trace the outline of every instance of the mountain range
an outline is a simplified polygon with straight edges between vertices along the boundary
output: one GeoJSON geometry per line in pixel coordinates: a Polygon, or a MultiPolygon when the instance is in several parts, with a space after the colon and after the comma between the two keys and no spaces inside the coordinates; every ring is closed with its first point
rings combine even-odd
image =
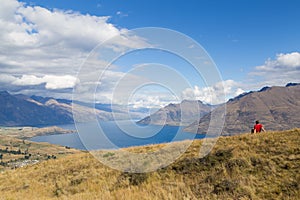
{"type": "MultiPolygon", "coordinates": [[[[124,119],[128,118],[127,110],[121,106],[117,105],[113,106],[113,111],[111,105],[107,104],[91,104],[83,102],[64,99],[57,99],[49,97],[31,96],[20,94],[11,94],[6,91],[0,91],[0,126],[38,126],[53,125],[74,123],[73,114],[76,113],[76,122],[87,122],[92,120],[96,117],[100,120],[106,120],[104,121],[124,119]]],[[[131,118],[140,118],[146,114],[141,112],[145,110],[131,110],[131,118]]]]}
{"type": "MultiPolygon", "coordinates": [[[[290,83],[283,87],[279,86],[265,87],[258,91],[252,91],[238,96],[221,105],[217,106],[206,104],[200,101],[193,101],[185,100],[178,104],[172,103],[137,122],[139,124],[175,125],[186,126],[185,131],[192,132],[196,132],[202,134],[206,133],[210,123],[211,113],[219,111],[226,107],[225,123],[222,130],[222,135],[232,135],[243,132],[249,132],[253,125],[255,120],[259,120],[264,126],[266,130],[284,130],[297,127],[300,127],[300,84],[294,83],[290,83]]],[[[11,94],[3,90],[0,94],[0,126],[41,126],[74,123],[73,112],[78,116],[76,122],[87,122],[94,119],[95,113],[99,120],[115,120],[128,119],[127,109],[120,105],[100,104],[93,105],[88,103],[63,99],[57,99],[49,97],[31,96],[20,94],[11,94]]],[[[130,110],[132,119],[140,119],[150,110],[143,108],[142,109],[130,110]]]]}
{"type": "Polygon", "coordinates": [[[182,125],[188,125],[200,118],[211,111],[214,107],[214,106],[207,104],[202,103],[204,102],[198,101],[184,100],[180,103],[176,104],[172,103],[160,109],[154,113],[137,122],[139,124],[146,124],[165,125],[163,124],[169,125],[173,125],[177,126],[182,125]]]}
{"type": "Polygon", "coordinates": [[[174,125],[188,125],[184,130],[188,132],[195,132],[196,129],[198,134],[206,134],[210,124],[212,112],[220,113],[226,108],[226,113],[224,117],[224,125],[222,131],[222,135],[232,135],[244,132],[249,132],[253,126],[255,121],[258,120],[262,123],[267,130],[285,130],[297,127],[300,127],[300,84],[294,83],[290,83],[283,87],[279,86],[265,87],[258,91],[251,91],[240,95],[230,100],[224,104],[214,106],[202,103],[201,101],[187,101],[185,100],[179,104],[170,104],[136,123],[141,124],[174,125]]]}
{"type": "MultiPolygon", "coordinates": [[[[272,87],[265,87],[258,91],[252,91],[238,96],[230,100],[222,106],[226,106],[225,123],[222,132],[223,135],[232,135],[244,132],[250,132],[250,131],[254,124],[255,120],[259,120],[264,126],[266,130],[285,130],[293,128],[300,127],[300,84],[291,83],[283,87],[276,86],[272,87]]],[[[196,132],[202,134],[207,132],[210,122],[211,112],[201,117],[200,121],[196,121],[185,129],[186,131],[199,130],[196,132]],[[199,129],[194,129],[196,125],[199,129]]],[[[214,110],[216,112],[220,111],[224,107],[219,107],[214,110]]]]}

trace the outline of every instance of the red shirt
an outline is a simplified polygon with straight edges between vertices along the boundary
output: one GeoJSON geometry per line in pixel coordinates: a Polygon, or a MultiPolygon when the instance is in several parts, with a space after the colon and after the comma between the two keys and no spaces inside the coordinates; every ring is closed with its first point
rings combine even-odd
{"type": "Polygon", "coordinates": [[[261,132],[262,128],[262,124],[256,124],[255,123],[254,128],[256,131],[257,132],[261,132]]]}

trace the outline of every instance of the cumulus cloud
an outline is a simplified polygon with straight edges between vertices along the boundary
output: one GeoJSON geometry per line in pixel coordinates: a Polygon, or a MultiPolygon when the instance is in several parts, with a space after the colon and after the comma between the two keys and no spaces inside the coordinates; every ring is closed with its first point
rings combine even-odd
{"type": "Polygon", "coordinates": [[[72,11],[50,10],[37,6],[28,6],[15,0],[4,0],[1,2],[0,21],[0,53],[1,51],[0,64],[2,73],[12,73],[17,75],[21,75],[25,72],[55,74],[67,73],[70,74],[75,73],[83,60],[92,48],[101,42],[115,35],[121,34],[122,30],[118,29],[108,22],[109,16],[100,17],[80,14],[72,11]]]}
{"type": "Polygon", "coordinates": [[[182,93],[182,97],[183,99],[192,100],[200,100],[205,103],[212,104],[218,104],[226,102],[228,99],[238,95],[244,93],[243,89],[239,87],[240,85],[241,84],[232,80],[227,80],[225,81],[219,82],[212,86],[203,87],[195,86],[193,87],[195,88],[189,88],[185,89],[182,93]]]}
{"type": "Polygon", "coordinates": [[[6,83],[10,83],[16,80],[17,79],[13,76],[5,74],[0,74],[0,82],[1,84],[6,83]]]}
{"type": "Polygon", "coordinates": [[[277,54],[275,59],[271,59],[269,58],[263,65],[255,67],[255,70],[249,75],[252,77],[260,78],[259,83],[261,85],[284,85],[289,82],[300,82],[300,53],[298,52],[291,52],[293,53],[289,53],[283,54],[284,53],[277,54]]]}
{"type": "Polygon", "coordinates": [[[233,80],[228,80],[220,82],[212,86],[204,87],[194,86],[194,88],[189,88],[185,89],[182,93],[183,98],[186,99],[200,100],[206,103],[215,104],[223,103],[229,99],[250,90],[257,90],[265,86],[284,85],[290,82],[300,82],[300,52],[284,53],[277,54],[275,59],[270,58],[266,60],[264,64],[259,66],[254,67],[254,69],[249,75],[243,82],[237,82],[233,80]]]}
{"type": "Polygon", "coordinates": [[[276,71],[287,70],[296,69],[300,67],[300,53],[298,52],[291,52],[293,53],[282,54],[284,53],[277,54],[276,58],[275,60],[271,60],[270,58],[266,61],[264,65],[256,67],[256,70],[268,72],[271,71],[276,71]]]}
{"type": "Polygon", "coordinates": [[[58,76],[50,75],[46,75],[42,77],[38,77],[33,75],[23,75],[19,78],[14,76],[2,75],[1,77],[0,75],[1,81],[2,82],[9,82],[13,85],[20,86],[32,86],[44,84],[46,89],[54,90],[59,89],[63,89],[70,88],[74,87],[77,81],[76,77],[70,76],[71,75],[58,76]]]}
{"type": "MultiPolygon", "coordinates": [[[[14,0],[1,0],[0,13],[0,90],[11,90],[27,94],[37,94],[48,96],[70,98],[71,88],[76,87],[78,80],[81,84],[82,94],[87,99],[93,99],[95,94],[97,101],[109,102],[112,98],[112,91],[117,82],[126,74],[115,65],[103,75],[102,80],[98,80],[99,73],[108,65],[107,60],[103,60],[100,55],[94,55],[94,59],[90,59],[84,64],[89,66],[81,75],[80,80],[76,79],[78,70],[89,54],[91,50],[99,44],[114,36],[122,36],[115,40],[107,43],[107,47],[116,52],[122,52],[129,48],[148,47],[147,42],[136,36],[128,34],[128,30],[119,28],[109,22],[111,16],[94,16],[66,10],[48,9],[38,6],[33,6],[14,0]],[[94,92],[98,84],[100,89],[94,92]],[[58,93],[65,96],[57,96],[58,93]]],[[[222,103],[228,99],[242,93],[246,90],[267,85],[282,85],[288,82],[299,82],[300,72],[300,52],[295,52],[278,54],[274,59],[269,59],[262,65],[256,67],[249,77],[248,82],[238,83],[232,80],[220,82],[212,86],[188,88],[182,92],[182,99],[195,99],[212,104],[222,103]]],[[[170,95],[166,95],[162,92],[150,93],[146,92],[135,96],[129,103],[134,107],[155,107],[174,102],[170,95]]],[[[128,89],[144,81],[141,77],[130,76],[123,86],[119,86],[120,96],[124,96],[128,89]]],[[[117,12],[118,17],[125,14],[121,12],[117,12]]]]}
{"type": "Polygon", "coordinates": [[[139,92],[133,95],[129,102],[128,103],[131,107],[136,108],[157,108],[155,109],[161,108],[171,103],[178,103],[180,102],[177,97],[170,93],[166,91],[162,92],[144,91],[143,92],[139,92]]]}
{"type": "MultiPolygon", "coordinates": [[[[116,51],[121,51],[127,47],[140,47],[145,45],[146,42],[137,37],[128,35],[128,30],[120,28],[118,28],[109,22],[110,16],[94,16],[87,14],[83,14],[73,11],[67,10],[49,9],[38,6],[33,6],[14,0],[2,0],[0,8],[0,74],[1,90],[12,90],[20,92],[30,92],[34,93],[34,86],[39,93],[42,85],[44,89],[51,90],[45,95],[54,96],[61,89],[70,88],[75,86],[77,82],[75,77],[81,65],[94,47],[112,37],[117,36],[122,36],[121,39],[113,41],[108,45],[116,51]]],[[[98,60],[94,67],[105,66],[104,61],[98,60]]],[[[95,72],[95,68],[91,67],[87,74],[95,72]]]]}
{"type": "Polygon", "coordinates": [[[37,6],[28,6],[15,0],[4,0],[1,5],[2,11],[0,16],[2,29],[1,32],[4,37],[2,39],[10,45],[25,47],[37,47],[56,46],[62,48],[72,48],[85,49],[89,50],[99,43],[115,35],[118,35],[123,31],[118,29],[108,22],[109,17],[107,16],[100,17],[96,16],[84,15],[72,11],[50,10],[37,6]]]}

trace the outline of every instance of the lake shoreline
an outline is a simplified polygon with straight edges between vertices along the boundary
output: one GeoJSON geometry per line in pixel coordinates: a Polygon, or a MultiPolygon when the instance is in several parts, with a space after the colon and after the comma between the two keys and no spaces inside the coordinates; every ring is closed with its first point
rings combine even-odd
{"type": "Polygon", "coordinates": [[[100,122],[100,127],[98,123],[81,123],[75,124],[57,125],[61,128],[75,131],[75,134],[37,136],[30,139],[31,141],[40,142],[46,142],[63,146],[66,146],[82,150],[87,150],[118,149],[139,146],[143,146],[155,144],[169,143],[169,142],[186,140],[203,139],[205,135],[190,133],[183,131],[184,127],[174,126],[164,126],[150,125],[146,127],[137,125],[129,121],[123,120],[125,121],[114,121],[100,122]]]}
{"type": "Polygon", "coordinates": [[[16,138],[26,140],[28,140],[34,137],[39,136],[59,135],[63,134],[67,134],[76,133],[76,130],[74,130],[64,129],[58,126],[37,127],[26,126],[14,127],[7,127],[1,126],[0,129],[0,135],[13,137],[16,138]]]}

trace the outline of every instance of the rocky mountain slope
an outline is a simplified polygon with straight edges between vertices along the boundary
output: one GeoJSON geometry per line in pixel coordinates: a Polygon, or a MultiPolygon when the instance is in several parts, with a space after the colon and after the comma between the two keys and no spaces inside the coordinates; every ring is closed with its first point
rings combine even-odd
{"type": "Polygon", "coordinates": [[[43,104],[23,95],[12,95],[5,91],[0,93],[0,125],[8,126],[29,125],[44,125],[53,124],[72,123],[73,120],[71,116],[67,114],[53,109],[43,104]]]}
{"type": "Polygon", "coordinates": [[[160,109],[156,112],[137,122],[139,124],[148,124],[165,125],[163,124],[170,125],[186,125],[190,124],[196,120],[201,118],[201,117],[209,112],[210,112],[213,107],[213,106],[206,104],[205,104],[200,101],[193,101],[185,100],[178,104],[170,104],[165,107],[160,109]]]}
{"type": "MultiPolygon", "coordinates": [[[[258,91],[246,93],[228,101],[224,106],[226,106],[225,122],[222,133],[231,135],[243,132],[249,132],[253,125],[255,120],[259,120],[264,125],[266,130],[283,130],[300,127],[300,84],[289,84],[284,87],[275,86],[273,87],[265,87],[258,91]]],[[[201,118],[200,123],[196,122],[184,130],[188,131],[194,129],[194,126],[198,126],[198,133],[206,133],[210,120],[210,113],[201,118]]],[[[216,113],[220,109],[222,109],[221,107],[216,109],[216,113]]]]}
{"type": "MultiPolygon", "coordinates": [[[[55,99],[50,97],[28,96],[20,94],[13,95],[3,90],[0,94],[0,126],[29,126],[52,125],[74,123],[73,117],[73,113],[76,113],[76,122],[87,122],[93,120],[95,117],[95,113],[99,120],[106,120],[104,121],[124,119],[128,118],[127,113],[123,110],[115,110],[114,115],[110,109],[110,111],[98,109],[94,109],[90,104],[86,104],[81,102],[77,102],[73,104],[71,100],[59,99],[55,99]]],[[[130,117],[136,118],[140,116],[138,112],[134,112],[130,117]]]]}

